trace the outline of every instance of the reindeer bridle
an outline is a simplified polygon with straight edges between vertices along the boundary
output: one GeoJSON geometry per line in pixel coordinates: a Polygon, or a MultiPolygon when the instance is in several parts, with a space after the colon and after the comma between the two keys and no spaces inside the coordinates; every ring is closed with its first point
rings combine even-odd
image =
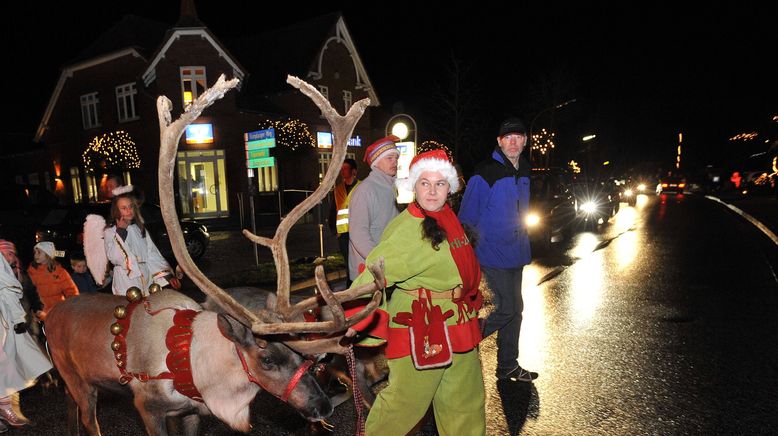
{"type": "MultiPolygon", "coordinates": [[[[304,360],[294,373],[281,396],[276,396],[284,402],[287,402],[291,394],[299,383],[302,378],[311,366],[314,365],[314,361],[307,359],[309,360],[304,360]]],[[[246,361],[245,357],[240,349],[236,344],[235,348],[242,365],[243,369],[246,373],[250,381],[271,394],[272,392],[264,387],[261,383],[251,372],[246,361]]]]}

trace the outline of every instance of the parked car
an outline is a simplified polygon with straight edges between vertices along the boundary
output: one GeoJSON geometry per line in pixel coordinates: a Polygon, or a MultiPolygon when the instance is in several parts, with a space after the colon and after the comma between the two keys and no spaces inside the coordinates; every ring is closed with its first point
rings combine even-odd
{"type": "MultiPolygon", "coordinates": [[[[64,251],[63,257],[68,257],[73,251],[83,251],[83,225],[87,215],[97,214],[108,218],[110,211],[110,203],[99,203],[95,204],[79,204],[62,207],[56,207],[49,212],[38,227],[35,233],[35,242],[46,241],[53,241],[57,250],[64,251]]],[[[144,219],[145,227],[162,254],[167,257],[172,256],[172,250],[159,206],[145,202],[141,207],[141,213],[144,219]]],[[[194,221],[179,221],[182,229],[189,254],[194,260],[203,256],[210,242],[210,236],[205,225],[194,221]]]]}
{"type": "Polygon", "coordinates": [[[587,181],[574,183],[572,189],[577,205],[578,219],[585,224],[597,225],[601,219],[603,223],[608,222],[619,210],[620,205],[619,200],[618,193],[611,182],[587,181]]]}
{"type": "Polygon", "coordinates": [[[685,178],[677,176],[668,176],[660,179],[659,183],[656,189],[657,194],[678,193],[683,193],[686,187],[686,182],[685,178]]]}
{"type": "Polygon", "coordinates": [[[526,220],[527,227],[533,253],[543,253],[549,250],[553,239],[559,236],[568,237],[572,234],[575,224],[576,210],[575,201],[570,188],[570,182],[568,174],[564,170],[548,169],[536,169],[532,171],[530,187],[530,207],[526,220]]]}

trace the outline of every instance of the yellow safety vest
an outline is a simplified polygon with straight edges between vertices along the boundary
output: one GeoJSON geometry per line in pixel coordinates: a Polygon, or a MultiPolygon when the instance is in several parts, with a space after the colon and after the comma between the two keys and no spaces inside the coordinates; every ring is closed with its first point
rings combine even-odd
{"type": "Polygon", "coordinates": [[[360,182],[358,179],[348,194],[346,194],[345,183],[336,185],[335,190],[335,197],[337,208],[338,208],[336,218],[336,229],[338,234],[347,233],[349,230],[348,220],[349,216],[349,204],[351,196],[357,186],[360,182]]]}

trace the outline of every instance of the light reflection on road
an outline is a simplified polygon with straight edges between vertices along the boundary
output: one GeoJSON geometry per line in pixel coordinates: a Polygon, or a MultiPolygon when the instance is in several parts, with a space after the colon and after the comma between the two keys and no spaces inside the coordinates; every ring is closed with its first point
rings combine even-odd
{"type": "Polygon", "coordinates": [[[545,286],[537,284],[543,273],[539,266],[534,263],[525,267],[523,273],[523,287],[522,291],[524,307],[520,339],[520,362],[524,367],[540,370],[544,367],[546,358],[550,350],[546,345],[549,329],[554,328],[550,324],[550,318],[547,312],[547,296],[545,286]]]}

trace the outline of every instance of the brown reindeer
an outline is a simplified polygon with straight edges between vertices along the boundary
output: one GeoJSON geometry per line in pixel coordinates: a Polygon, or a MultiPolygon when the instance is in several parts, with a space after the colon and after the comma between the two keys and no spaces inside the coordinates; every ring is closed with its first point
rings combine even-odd
{"type": "MultiPolygon", "coordinates": [[[[90,435],[101,434],[95,414],[99,388],[131,390],[148,434],[167,435],[166,418],[181,416],[186,434],[197,434],[200,415],[212,413],[232,428],[241,431],[249,431],[249,403],[262,388],[293,406],[306,418],[313,421],[325,418],[332,412],[332,404],[306,369],[312,364],[272,339],[276,335],[341,332],[368,315],[380,302],[384,278],[381,264],[369,266],[377,279],[374,283],[340,292],[332,292],[325,279],[322,267],[316,269],[316,278],[320,294],[292,305],[289,300],[290,278],[285,243],[289,229],[299,218],[324,197],[333,184],[346,151],[346,141],[370,101],[357,101],[345,116],[340,116],[314,88],[291,76],[286,80],[312,99],[332,125],[334,137],[333,161],[317,191],[294,209],[280,224],[274,238],[262,238],[244,231],[252,241],[272,248],[278,274],[277,304],[274,311],[264,310],[254,312],[241,305],[201,273],[187,253],[173,202],[173,170],[177,147],[185,127],[199,116],[202,111],[238,84],[236,79],[226,81],[222,75],[214,86],[201,95],[177,121],[171,122],[171,102],[163,96],[158,99],[161,137],[159,176],[161,209],[175,255],[181,267],[199,288],[219,305],[223,313],[204,311],[196,302],[172,290],[154,291],[129,290],[127,298],[105,295],[83,296],[66,301],[50,312],[47,319],[47,335],[52,358],[81,414],[80,420],[90,435]],[[330,320],[315,322],[294,321],[304,312],[318,306],[325,302],[332,315],[330,320]],[[345,316],[341,303],[373,294],[366,308],[350,318],[345,316]]],[[[297,342],[296,349],[305,354],[345,351],[337,335],[314,341],[297,342]]]]}

